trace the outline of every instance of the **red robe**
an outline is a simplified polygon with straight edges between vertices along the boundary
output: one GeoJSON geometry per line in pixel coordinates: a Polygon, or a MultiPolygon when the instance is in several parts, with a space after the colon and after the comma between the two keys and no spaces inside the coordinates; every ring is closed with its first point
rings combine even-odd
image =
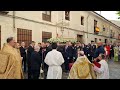
{"type": "Polygon", "coordinates": [[[110,56],[110,46],[106,46],[108,56],[109,54],[110,56]]]}

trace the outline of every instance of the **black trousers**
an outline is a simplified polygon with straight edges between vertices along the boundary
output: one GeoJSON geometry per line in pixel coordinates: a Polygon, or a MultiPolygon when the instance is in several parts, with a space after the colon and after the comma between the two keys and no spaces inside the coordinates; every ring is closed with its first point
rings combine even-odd
{"type": "Polygon", "coordinates": [[[39,79],[40,71],[41,70],[31,70],[31,79],[39,79]]]}
{"type": "Polygon", "coordinates": [[[113,51],[111,52],[110,53],[110,58],[111,60],[113,56],[114,58],[114,51],[113,51]]]}
{"type": "Polygon", "coordinates": [[[68,71],[69,71],[69,62],[70,60],[65,57],[65,64],[64,62],[65,66],[65,70],[68,71]]]}
{"type": "Polygon", "coordinates": [[[26,63],[27,65],[26,57],[23,57],[22,64],[24,67],[24,72],[26,72],[26,63]]]}
{"type": "Polygon", "coordinates": [[[48,65],[44,63],[44,79],[46,79],[48,70],[48,65]]]}
{"type": "Polygon", "coordinates": [[[92,56],[87,56],[87,58],[88,58],[91,63],[92,61],[92,56]]]}
{"type": "Polygon", "coordinates": [[[31,76],[31,68],[29,62],[28,65],[28,79],[29,79],[33,78],[31,76]]]}

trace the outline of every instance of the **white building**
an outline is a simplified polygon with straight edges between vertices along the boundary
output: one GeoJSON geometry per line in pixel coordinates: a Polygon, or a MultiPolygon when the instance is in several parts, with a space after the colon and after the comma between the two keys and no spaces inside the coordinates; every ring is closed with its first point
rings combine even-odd
{"type": "Polygon", "coordinates": [[[71,39],[72,38],[76,38],[77,40],[82,42],[86,44],[91,42],[91,40],[94,40],[96,42],[100,41],[107,42],[107,41],[110,42],[119,41],[118,37],[120,33],[120,27],[116,25],[110,21],[106,19],[100,15],[92,11],[7,11],[1,11],[0,14],[0,44],[2,48],[3,44],[4,43],[5,43],[7,38],[10,36],[14,36],[15,37],[17,42],[19,42],[19,43],[23,41],[26,42],[27,46],[31,41],[40,42],[45,41],[50,38],[53,37],[53,38],[60,37],[71,39]],[[94,29],[95,25],[100,30],[98,34],[96,34],[94,29]]]}

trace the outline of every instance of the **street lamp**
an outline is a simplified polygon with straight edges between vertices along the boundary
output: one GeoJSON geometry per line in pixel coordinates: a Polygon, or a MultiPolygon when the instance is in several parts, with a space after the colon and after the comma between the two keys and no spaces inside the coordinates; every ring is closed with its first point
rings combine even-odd
{"type": "MultiPolygon", "coordinates": [[[[61,28],[62,37],[63,39],[64,27],[65,26],[69,26],[69,21],[68,23],[64,22],[63,16],[64,18],[64,13],[63,11],[61,18],[62,18],[60,22],[58,20],[58,23],[56,23],[56,26],[61,28]]],[[[56,27],[56,29],[57,29],[57,28],[56,27]]],[[[56,32],[57,32],[57,31],[56,30],[56,32]]]]}

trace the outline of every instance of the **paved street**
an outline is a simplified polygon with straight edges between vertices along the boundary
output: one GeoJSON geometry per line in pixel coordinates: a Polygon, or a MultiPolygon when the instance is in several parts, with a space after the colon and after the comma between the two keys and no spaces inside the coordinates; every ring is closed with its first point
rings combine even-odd
{"type": "Polygon", "coordinates": [[[107,63],[109,63],[109,67],[110,79],[120,79],[120,62],[115,62],[112,60],[111,60],[107,63]]]}
{"type": "MultiPolygon", "coordinates": [[[[108,65],[109,63],[109,67],[110,79],[120,79],[120,62],[114,62],[113,60],[109,60],[108,65]]],[[[64,72],[62,77],[63,79],[67,79],[68,75],[69,74],[64,72]]],[[[25,77],[27,80],[27,75],[25,73],[25,77]]]]}

